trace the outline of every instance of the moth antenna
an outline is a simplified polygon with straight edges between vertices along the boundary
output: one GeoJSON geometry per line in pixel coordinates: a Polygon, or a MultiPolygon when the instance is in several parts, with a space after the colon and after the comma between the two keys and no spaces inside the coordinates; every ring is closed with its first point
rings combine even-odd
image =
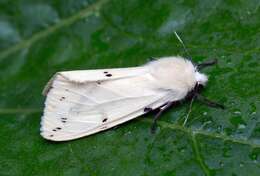
{"type": "Polygon", "coordinates": [[[183,47],[185,54],[187,55],[189,60],[192,61],[192,58],[187,49],[184,43],[176,31],[174,31],[174,33],[176,37],[179,41],[183,47]]]}

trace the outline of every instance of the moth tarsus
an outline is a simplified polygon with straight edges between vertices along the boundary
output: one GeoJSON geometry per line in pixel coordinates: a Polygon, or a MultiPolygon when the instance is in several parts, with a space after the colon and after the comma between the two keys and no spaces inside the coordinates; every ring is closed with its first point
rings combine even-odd
{"type": "Polygon", "coordinates": [[[214,101],[210,100],[203,96],[199,94],[196,94],[196,99],[202,103],[205,104],[210,107],[216,108],[225,109],[225,106],[221,104],[214,101]]]}
{"type": "Polygon", "coordinates": [[[165,105],[159,108],[159,111],[155,116],[153,120],[153,122],[151,128],[151,133],[154,134],[156,130],[157,126],[157,121],[163,112],[170,108],[174,103],[175,102],[167,102],[165,105]]]}

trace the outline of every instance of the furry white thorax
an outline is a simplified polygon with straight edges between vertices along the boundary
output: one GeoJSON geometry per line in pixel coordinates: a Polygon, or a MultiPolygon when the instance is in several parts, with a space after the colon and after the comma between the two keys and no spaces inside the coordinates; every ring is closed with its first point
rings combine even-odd
{"type": "Polygon", "coordinates": [[[158,81],[158,87],[166,89],[170,89],[180,91],[184,93],[184,94],[187,93],[195,87],[196,83],[200,84],[205,85],[207,81],[207,76],[204,74],[200,73],[197,71],[195,66],[188,60],[181,57],[165,57],[163,58],[158,59],[160,60],[153,61],[147,64],[148,67],[151,74],[154,78],[154,79],[158,81]]]}

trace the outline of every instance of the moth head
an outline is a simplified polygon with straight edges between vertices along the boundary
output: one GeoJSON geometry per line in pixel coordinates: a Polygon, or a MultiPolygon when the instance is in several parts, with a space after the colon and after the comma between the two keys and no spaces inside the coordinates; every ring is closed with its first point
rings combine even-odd
{"type": "Polygon", "coordinates": [[[199,85],[205,86],[208,80],[208,77],[204,74],[197,71],[196,70],[195,75],[196,83],[199,85]]]}
{"type": "Polygon", "coordinates": [[[198,85],[205,86],[208,80],[208,78],[205,74],[198,72],[202,69],[206,67],[211,66],[217,63],[217,59],[213,59],[213,60],[206,61],[202,63],[196,65],[195,68],[195,76],[196,82],[198,85]]]}

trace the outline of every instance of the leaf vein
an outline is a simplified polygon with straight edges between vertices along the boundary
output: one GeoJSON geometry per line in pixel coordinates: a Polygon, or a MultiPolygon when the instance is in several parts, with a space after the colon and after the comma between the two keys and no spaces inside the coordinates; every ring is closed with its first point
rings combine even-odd
{"type": "MultiPolygon", "coordinates": [[[[239,139],[225,135],[226,134],[221,134],[213,132],[208,132],[204,130],[197,130],[181,126],[182,125],[167,123],[169,122],[158,121],[158,125],[159,125],[163,128],[168,128],[182,131],[186,133],[187,133],[192,136],[194,134],[202,135],[213,138],[217,138],[221,139],[225,141],[229,141],[234,143],[245,144],[243,145],[248,145],[254,148],[260,148],[260,144],[250,141],[243,139],[239,139]]],[[[151,123],[153,123],[153,121],[149,119],[140,119],[140,121],[151,123]]]]}
{"type": "Polygon", "coordinates": [[[211,176],[210,171],[203,160],[203,159],[200,153],[200,149],[198,143],[196,139],[196,137],[195,133],[192,133],[190,137],[191,137],[192,145],[192,146],[196,159],[199,163],[205,175],[210,176],[210,174],[211,176]]]}
{"type": "Polygon", "coordinates": [[[5,58],[11,54],[16,52],[23,48],[29,47],[30,46],[34,43],[40,39],[45,37],[51,34],[59,29],[63,27],[68,26],[83,18],[85,18],[89,16],[100,9],[108,0],[99,0],[99,1],[79,11],[75,14],[65,19],[63,19],[58,23],[57,24],[50,27],[45,30],[39,32],[35,34],[30,38],[23,40],[20,42],[6,49],[0,53],[0,62],[1,60],[1,59],[5,58]]]}

